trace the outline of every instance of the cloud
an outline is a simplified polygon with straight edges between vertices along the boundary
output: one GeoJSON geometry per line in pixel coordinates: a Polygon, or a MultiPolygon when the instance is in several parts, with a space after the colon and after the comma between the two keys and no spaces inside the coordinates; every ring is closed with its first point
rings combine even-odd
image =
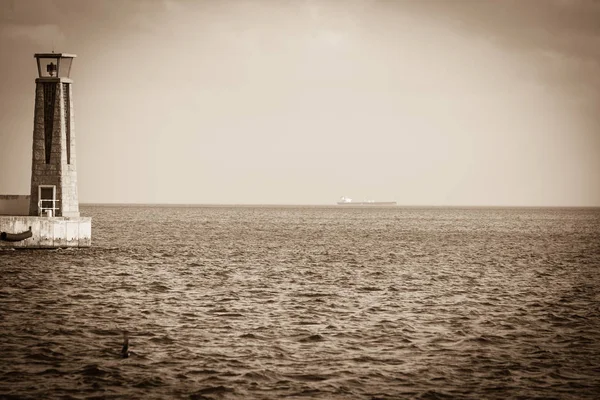
{"type": "Polygon", "coordinates": [[[545,0],[542,7],[537,1],[506,0],[502,1],[450,1],[434,0],[430,1],[409,3],[406,7],[429,18],[448,24],[458,30],[464,30],[516,52],[558,51],[570,56],[596,59],[600,59],[600,46],[597,46],[600,35],[600,2],[593,0],[545,0]]]}
{"type": "Polygon", "coordinates": [[[163,6],[165,10],[166,11],[170,13],[178,13],[185,12],[186,8],[182,2],[175,0],[163,0],[163,6]]]}
{"type": "Polygon", "coordinates": [[[16,40],[26,40],[41,47],[51,48],[61,47],[67,38],[58,25],[54,24],[41,24],[37,25],[23,24],[13,24],[10,23],[0,26],[0,37],[4,37],[16,40]]]}

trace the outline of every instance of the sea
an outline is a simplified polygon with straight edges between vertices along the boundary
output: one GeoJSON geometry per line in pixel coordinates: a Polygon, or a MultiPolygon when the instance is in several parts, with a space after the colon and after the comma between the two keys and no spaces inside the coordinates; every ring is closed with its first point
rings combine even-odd
{"type": "Polygon", "coordinates": [[[92,248],[82,249],[34,250],[0,250],[0,399],[455,399],[600,399],[600,208],[490,208],[298,206],[160,206],[82,205],[82,215],[92,217],[92,248]],[[128,357],[121,356],[125,331],[129,338],[128,357]]]}

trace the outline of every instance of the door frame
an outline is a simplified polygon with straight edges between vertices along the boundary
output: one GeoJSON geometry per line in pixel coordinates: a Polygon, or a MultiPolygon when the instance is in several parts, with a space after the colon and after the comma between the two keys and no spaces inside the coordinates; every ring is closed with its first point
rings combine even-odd
{"type": "Polygon", "coordinates": [[[56,193],[56,185],[38,185],[38,214],[42,216],[45,210],[52,209],[52,216],[56,216],[56,210],[58,210],[57,204],[56,193]],[[47,189],[52,188],[52,199],[42,199],[42,189],[47,189]],[[42,207],[42,201],[52,201],[52,207],[42,207]]]}

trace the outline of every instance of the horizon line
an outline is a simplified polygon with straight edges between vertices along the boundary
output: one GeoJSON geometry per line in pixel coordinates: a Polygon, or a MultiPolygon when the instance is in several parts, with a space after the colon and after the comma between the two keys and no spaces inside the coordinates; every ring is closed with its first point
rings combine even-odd
{"type": "Polygon", "coordinates": [[[412,204],[382,205],[384,206],[346,205],[342,205],[327,203],[322,204],[308,203],[295,204],[289,203],[170,203],[148,202],[141,203],[135,202],[80,202],[80,205],[87,206],[128,206],[132,207],[137,206],[180,207],[291,207],[321,207],[344,208],[550,208],[576,208],[589,209],[600,208],[600,205],[591,205],[587,206],[583,205],[578,206],[572,205],[452,205],[412,204]]]}

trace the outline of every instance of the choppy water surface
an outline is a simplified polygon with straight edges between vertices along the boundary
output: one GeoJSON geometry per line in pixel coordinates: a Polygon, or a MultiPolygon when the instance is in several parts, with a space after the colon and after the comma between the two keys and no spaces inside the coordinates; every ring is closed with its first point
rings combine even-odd
{"type": "Polygon", "coordinates": [[[479,209],[232,207],[85,207],[82,214],[93,217],[93,248],[51,251],[0,251],[0,398],[94,397],[171,398],[441,398],[512,398],[516,397],[595,398],[600,392],[600,209],[479,209]],[[121,359],[122,330],[130,331],[131,358],[121,359]]]}

